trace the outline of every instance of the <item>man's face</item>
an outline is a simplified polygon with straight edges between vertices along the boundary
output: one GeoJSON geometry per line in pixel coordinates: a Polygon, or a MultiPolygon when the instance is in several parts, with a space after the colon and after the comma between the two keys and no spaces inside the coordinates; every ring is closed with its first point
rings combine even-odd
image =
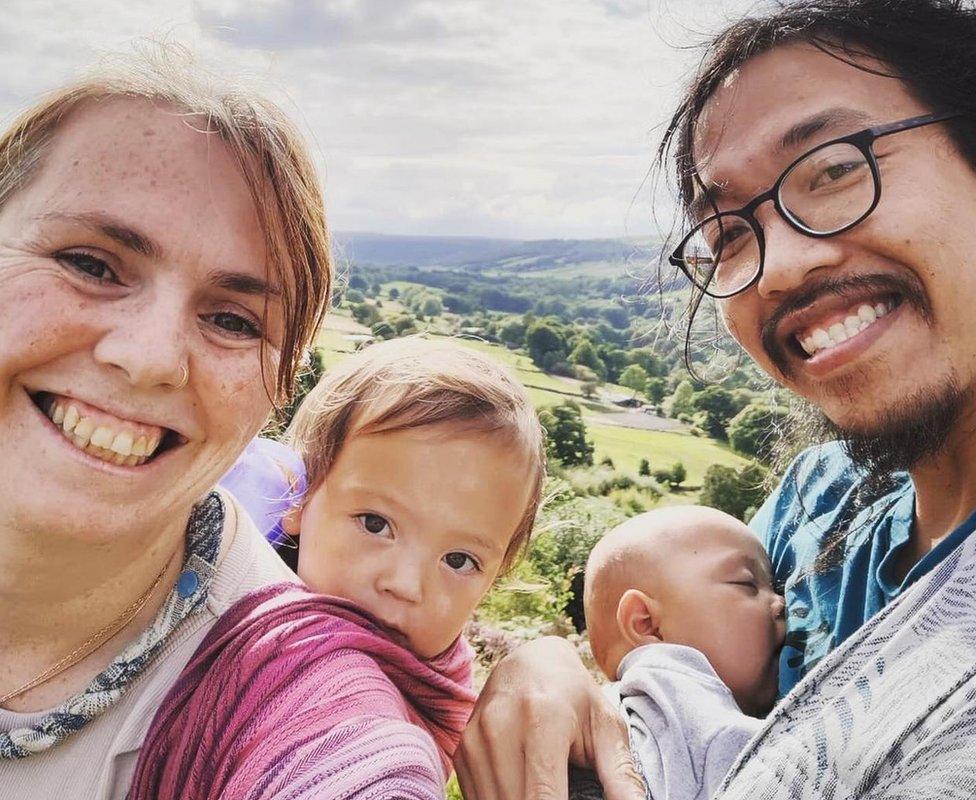
{"type": "MultiPolygon", "coordinates": [[[[949,386],[968,393],[976,380],[976,334],[971,310],[976,299],[976,272],[968,263],[976,249],[976,175],[948,138],[943,124],[882,137],[873,144],[881,175],[881,201],[871,216],[852,230],[831,238],[813,239],[791,229],[768,202],[756,211],[766,242],[763,278],[747,291],[722,302],[722,312],[732,334],[768,373],[819,407],[842,429],[869,434],[885,421],[946,392],[949,386]],[[801,344],[839,324],[855,332],[808,357],[801,344]]],[[[934,111],[911,96],[903,82],[859,69],[806,45],[782,46],[750,60],[715,92],[697,124],[693,153],[704,185],[717,195],[719,210],[738,208],[771,186],[794,159],[822,142],[871,126],[934,111]],[[827,124],[808,125],[816,117],[826,118],[827,124]]]]}

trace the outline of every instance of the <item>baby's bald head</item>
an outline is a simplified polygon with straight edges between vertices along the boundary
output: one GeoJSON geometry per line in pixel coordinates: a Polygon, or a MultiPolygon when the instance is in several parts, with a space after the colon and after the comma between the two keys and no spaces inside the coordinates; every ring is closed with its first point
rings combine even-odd
{"type": "Polygon", "coordinates": [[[650,598],[667,598],[669,585],[685,571],[677,568],[685,555],[693,555],[715,543],[722,543],[761,551],[753,535],[742,522],[716,509],[698,506],[675,506],[655,510],[631,518],[605,535],[591,551],[585,570],[584,606],[587,628],[595,659],[608,678],[614,681],[620,661],[635,645],[621,628],[618,618],[622,599],[629,590],[637,590],[650,598]]]}

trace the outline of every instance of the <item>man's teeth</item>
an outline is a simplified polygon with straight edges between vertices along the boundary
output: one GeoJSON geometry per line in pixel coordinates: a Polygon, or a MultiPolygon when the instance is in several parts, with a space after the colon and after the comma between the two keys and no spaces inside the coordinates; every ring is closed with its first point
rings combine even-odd
{"type": "Polygon", "coordinates": [[[835,322],[826,328],[815,328],[804,338],[798,341],[807,355],[812,356],[818,352],[838,345],[869,327],[877,320],[889,313],[894,305],[890,303],[879,302],[873,305],[865,303],[860,305],[854,313],[850,314],[842,321],[835,322]]]}
{"type": "Polygon", "coordinates": [[[47,414],[51,420],[61,431],[63,435],[79,449],[102,460],[121,466],[137,466],[147,462],[160,445],[161,435],[145,435],[103,423],[97,424],[91,418],[83,417],[76,406],[68,400],[56,399],[47,407],[47,414]]]}

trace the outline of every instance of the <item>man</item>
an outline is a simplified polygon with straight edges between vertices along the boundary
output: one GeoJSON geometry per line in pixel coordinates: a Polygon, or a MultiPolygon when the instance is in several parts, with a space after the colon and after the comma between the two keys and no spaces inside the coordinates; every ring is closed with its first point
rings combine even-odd
{"type": "MultiPolygon", "coordinates": [[[[766,732],[733,772],[725,797],[893,796],[895,786],[914,781],[903,797],[970,797],[976,794],[976,719],[972,663],[976,663],[976,599],[968,594],[976,504],[976,328],[971,323],[976,297],[976,224],[976,11],[960,0],[818,0],[787,5],[763,19],[739,21],[717,38],[668,131],[662,153],[673,155],[690,226],[670,259],[704,293],[716,298],[730,332],[768,374],[822,411],[839,441],[803,453],[753,522],[785,587],[790,634],[782,655],[780,682],[784,694],[811,671],[810,679],[775,710],[766,732]]],[[[627,746],[605,703],[569,648],[554,639],[530,643],[501,664],[482,695],[457,760],[466,798],[566,798],[565,760],[595,765],[610,800],[645,797],[627,766],[627,746]]]]}

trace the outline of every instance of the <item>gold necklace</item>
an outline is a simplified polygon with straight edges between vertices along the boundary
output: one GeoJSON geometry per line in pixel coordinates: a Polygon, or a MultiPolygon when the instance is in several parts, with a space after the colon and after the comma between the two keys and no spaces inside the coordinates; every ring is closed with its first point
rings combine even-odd
{"type": "Polygon", "coordinates": [[[52,666],[46,669],[18,688],[0,697],[0,707],[10,700],[50,680],[76,664],[92,653],[126,627],[143,608],[150,597],[158,587],[175,556],[175,552],[170,557],[149,588],[134,602],[124,609],[122,613],[112,621],[94,633],[84,642],[52,666]]]}

